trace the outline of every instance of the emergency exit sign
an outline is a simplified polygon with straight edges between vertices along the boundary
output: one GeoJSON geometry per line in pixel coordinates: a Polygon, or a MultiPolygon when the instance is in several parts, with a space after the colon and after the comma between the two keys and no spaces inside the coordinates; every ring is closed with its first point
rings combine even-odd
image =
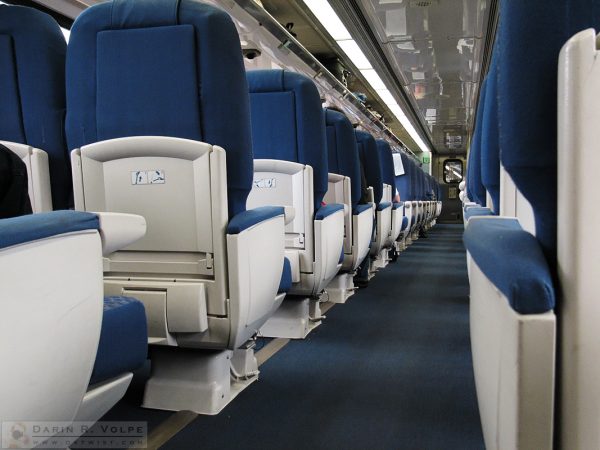
{"type": "Polygon", "coordinates": [[[429,164],[430,162],[430,156],[423,156],[422,162],[424,163],[422,164],[429,164]]]}

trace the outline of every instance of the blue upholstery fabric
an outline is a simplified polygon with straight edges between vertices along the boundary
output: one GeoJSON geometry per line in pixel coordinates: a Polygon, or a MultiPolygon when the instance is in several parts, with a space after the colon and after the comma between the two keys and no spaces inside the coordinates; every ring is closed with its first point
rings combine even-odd
{"type": "Polygon", "coordinates": [[[360,160],[364,170],[368,186],[373,187],[374,201],[378,205],[382,198],[383,190],[383,182],[379,160],[379,154],[376,142],[372,135],[364,131],[357,130],[355,133],[358,145],[360,160]]]}
{"type": "Polygon", "coordinates": [[[353,215],[358,215],[365,211],[370,209],[372,208],[371,204],[358,204],[353,210],[353,215]]]}
{"type": "Polygon", "coordinates": [[[518,189],[531,204],[535,214],[536,236],[553,266],[556,251],[557,119],[557,64],[560,50],[566,41],[576,32],[592,27],[597,28],[600,21],[600,0],[551,0],[543,2],[518,2],[502,0],[500,12],[501,19],[498,31],[498,114],[500,137],[501,161],[518,189]]]}
{"type": "Polygon", "coordinates": [[[411,184],[410,159],[407,154],[401,153],[401,157],[404,170],[404,174],[399,176],[395,177],[395,184],[399,194],[402,201],[408,201],[412,200],[411,195],[411,184]]]}
{"type": "Polygon", "coordinates": [[[391,207],[392,205],[392,203],[390,202],[380,202],[377,206],[376,210],[378,211],[382,211],[383,210],[391,207]]]}
{"type": "Polygon", "coordinates": [[[466,228],[464,235],[464,243],[472,258],[485,275],[507,298],[512,308],[517,312],[523,314],[537,314],[551,310],[555,305],[555,296],[551,273],[539,244],[534,236],[523,230],[516,219],[485,218],[471,220],[466,228]]]}
{"type": "Polygon", "coordinates": [[[66,233],[70,233],[85,230],[97,230],[99,227],[99,221],[97,215],[90,213],[67,210],[59,211],[22,216],[0,220],[0,249],[50,237],[66,233]]]}
{"type": "Polygon", "coordinates": [[[321,104],[320,96],[316,86],[310,78],[297,73],[280,70],[255,70],[247,73],[250,94],[252,125],[252,139],[255,159],[280,159],[310,165],[313,170],[314,208],[317,212],[328,188],[328,161],[324,114],[321,104]]]}
{"type": "Polygon", "coordinates": [[[400,208],[403,207],[403,203],[393,202],[392,204],[392,208],[395,210],[400,208]]]}
{"type": "Polygon", "coordinates": [[[404,216],[402,220],[401,231],[403,231],[407,229],[408,227],[408,217],[406,216],[404,216]]]}
{"type": "Polygon", "coordinates": [[[246,200],[252,186],[253,167],[248,90],[238,34],[230,16],[220,9],[194,0],[114,0],[96,5],[84,11],[76,20],[71,31],[67,61],[67,105],[66,131],[69,150],[105,139],[142,135],[156,135],[199,140],[223,147],[227,153],[227,174],[228,206],[230,218],[245,210],[246,200]]]}
{"type": "Polygon", "coordinates": [[[349,119],[342,113],[325,108],[325,116],[328,159],[328,172],[348,176],[351,181],[351,195],[352,209],[356,208],[361,196],[361,181],[360,164],[355,134],[354,129],[349,119]]]}
{"type": "Polygon", "coordinates": [[[100,339],[90,383],[92,385],[134,370],[141,366],[147,358],[147,330],[145,310],[143,304],[135,298],[116,296],[105,298],[100,339]]]}
{"type": "Polygon", "coordinates": [[[378,149],[380,161],[380,167],[382,175],[382,180],[384,184],[389,184],[392,188],[392,197],[394,196],[395,182],[394,165],[391,147],[387,141],[381,139],[377,139],[376,144],[378,149]]]}
{"type": "Polygon", "coordinates": [[[282,274],[278,290],[278,294],[287,293],[291,289],[292,283],[291,265],[288,258],[284,258],[284,262],[282,274]]]}
{"type": "Polygon", "coordinates": [[[264,206],[244,211],[239,213],[230,220],[227,227],[227,234],[233,235],[234,234],[238,234],[247,229],[259,223],[280,215],[284,215],[284,208],[276,206],[264,206]]]}
{"type": "Polygon", "coordinates": [[[487,76],[486,95],[486,100],[483,106],[482,140],[481,159],[481,175],[482,183],[492,199],[493,209],[496,214],[499,214],[500,196],[500,152],[498,128],[497,69],[498,60],[496,52],[492,58],[492,62],[490,70],[487,76]]]}
{"type": "Polygon", "coordinates": [[[31,8],[0,5],[0,91],[2,99],[0,103],[0,139],[28,145],[48,152],[53,209],[64,209],[70,206],[72,195],[72,187],[70,161],[65,142],[63,129],[65,109],[65,70],[66,42],[58,24],[51,16],[31,8]]]}
{"type": "Polygon", "coordinates": [[[315,220],[322,220],[338,211],[343,211],[344,207],[344,205],[340,204],[327,204],[329,205],[322,206],[318,209],[315,215],[315,220]]]}
{"type": "Polygon", "coordinates": [[[487,89],[487,84],[488,78],[486,77],[481,85],[481,89],[480,94],[476,117],[475,127],[469,151],[469,155],[467,169],[467,191],[469,198],[473,201],[482,205],[486,204],[486,196],[485,189],[481,181],[481,158],[482,136],[484,106],[486,101],[487,89]]]}
{"type": "Polygon", "coordinates": [[[465,219],[470,219],[471,217],[478,216],[490,216],[494,215],[494,213],[490,208],[484,207],[470,207],[465,210],[464,215],[465,219]]]}

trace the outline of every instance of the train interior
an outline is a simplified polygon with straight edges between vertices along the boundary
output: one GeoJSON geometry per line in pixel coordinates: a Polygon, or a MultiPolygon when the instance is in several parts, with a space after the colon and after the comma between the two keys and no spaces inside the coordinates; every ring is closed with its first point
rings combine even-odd
{"type": "Polygon", "coordinates": [[[0,5],[0,300],[0,439],[2,448],[301,449],[600,449],[600,377],[597,294],[600,241],[593,230],[600,219],[594,205],[598,105],[600,66],[597,62],[599,0],[159,0],[1,0],[0,5]]]}

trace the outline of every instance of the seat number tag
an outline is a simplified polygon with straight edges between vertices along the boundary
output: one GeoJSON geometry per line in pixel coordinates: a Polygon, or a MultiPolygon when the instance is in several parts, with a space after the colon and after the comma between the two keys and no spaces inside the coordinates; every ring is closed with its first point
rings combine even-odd
{"type": "Polygon", "coordinates": [[[165,175],[164,170],[158,169],[150,170],[131,171],[131,184],[134,185],[161,184],[165,184],[165,175]]]}

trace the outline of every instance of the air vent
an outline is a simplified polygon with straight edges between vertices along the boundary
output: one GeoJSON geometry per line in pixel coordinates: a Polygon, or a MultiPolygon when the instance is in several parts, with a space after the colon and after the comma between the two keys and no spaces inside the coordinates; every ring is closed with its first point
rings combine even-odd
{"type": "Polygon", "coordinates": [[[432,6],[436,6],[439,4],[439,0],[410,0],[410,6],[413,7],[427,8],[432,6]]]}

